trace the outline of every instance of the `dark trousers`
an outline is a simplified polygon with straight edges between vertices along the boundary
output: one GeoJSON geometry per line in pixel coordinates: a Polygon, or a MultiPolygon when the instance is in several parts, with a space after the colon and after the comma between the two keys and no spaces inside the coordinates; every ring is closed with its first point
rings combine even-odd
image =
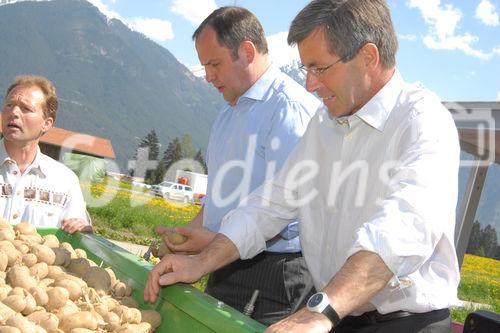
{"type": "Polygon", "coordinates": [[[252,318],[266,325],[274,323],[290,315],[305,305],[309,297],[315,292],[312,280],[301,253],[279,253],[263,252],[250,260],[239,260],[211,274],[208,281],[206,292],[210,295],[222,301],[228,305],[242,312],[245,306],[250,300],[254,291],[259,290],[252,318]]]}
{"type": "Polygon", "coordinates": [[[452,330],[451,323],[450,313],[448,309],[442,309],[424,313],[416,313],[409,316],[390,320],[375,321],[367,316],[355,317],[348,316],[342,320],[338,327],[334,328],[331,333],[451,333],[452,330]]]}

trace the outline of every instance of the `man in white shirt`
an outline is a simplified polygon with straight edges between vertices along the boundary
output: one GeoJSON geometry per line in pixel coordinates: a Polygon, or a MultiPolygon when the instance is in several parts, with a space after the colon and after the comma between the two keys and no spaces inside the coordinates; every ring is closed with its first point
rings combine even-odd
{"type": "Polygon", "coordinates": [[[0,145],[0,208],[3,218],[12,224],[27,222],[38,227],[59,227],[63,230],[72,233],[79,231],[90,232],[92,228],[87,214],[85,204],[77,176],[64,165],[41,153],[38,143],[42,135],[48,131],[55,122],[58,105],[58,101],[55,88],[51,82],[42,76],[18,76],[7,90],[4,101],[1,118],[2,122],[2,139],[0,145]]]}
{"type": "Polygon", "coordinates": [[[189,282],[238,258],[247,258],[262,250],[266,240],[272,237],[291,219],[299,217],[302,250],[316,287],[320,292],[312,296],[305,308],[268,328],[267,332],[450,332],[451,324],[448,308],[457,302],[456,296],[459,274],[453,240],[458,181],[459,153],[458,135],[452,117],[435,95],[418,84],[406,84],[395,67],[397,41],[386,2],[382,0],[313,0],[299,13],[292,23],[288,38],[289,43],[298,45],[303,67],[307,74],[307,88],[322,97],[325,108],[312,119],[304,136],[277,176],[252,193],[243,204],[225,216],[221,230],[210,245],[198,255],[192,257],[168,256],[151,272],[145,292],[145,300],[155,300],[159,287],[181,281],[189,282]]]}

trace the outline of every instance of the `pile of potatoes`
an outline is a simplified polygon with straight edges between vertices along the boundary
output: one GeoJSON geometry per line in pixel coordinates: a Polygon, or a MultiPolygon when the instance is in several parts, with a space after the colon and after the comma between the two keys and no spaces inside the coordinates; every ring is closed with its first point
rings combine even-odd
{"type": "Polygon", "coordinates": [[[152,310],[140,310],[136,301],[131,297],[132,289],[117,278],[111,268],[102,268],[86,257],[86,252],[81,249],[75,249],[68,243],[60,243],[55,235],[40,236],[35,227],[27,223],[21,223],[13,227],[0,218],[0,333],[85,333],[92,332],[143,333],[153,332],[161,323],[160,313],[152,310]]]}

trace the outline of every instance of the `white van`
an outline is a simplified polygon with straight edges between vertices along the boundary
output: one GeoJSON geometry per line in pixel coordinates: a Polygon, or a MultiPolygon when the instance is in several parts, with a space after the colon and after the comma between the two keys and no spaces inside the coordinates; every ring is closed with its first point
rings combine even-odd
{"type": "Polygon", "coordinates": [[[151,194],[156,196],[160,196],[167,199],[177,200],[181,201],[185,203],[192,202],[193,200],[193,190],[191,186],[181,184],[167,181],[165,181],[156,185],[152,185],[150,190],[151,194]]]}

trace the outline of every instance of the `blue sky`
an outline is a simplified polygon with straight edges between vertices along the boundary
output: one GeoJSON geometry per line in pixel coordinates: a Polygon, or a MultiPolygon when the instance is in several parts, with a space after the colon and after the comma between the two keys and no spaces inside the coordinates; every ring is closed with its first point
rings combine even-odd
{"type": "MultiPolygon", "coordinates": [[[[408,82],[420,81],[439,95],[443,100],[454,101],[500,101],[500,0],[388,0],[400,45],[397,60],[399,69],[408,82]]],[[[217,7],[236,4],[247,8],[256,14],[263,26],[270,44],[270,52],[274,62],[281,65],[298,59],[298,52],[286,46],[286,35],[291,19],[309,2],[305,0],[242,0],[236,1],[203,0],[89,0],[109,17],[119,18],[131,28],[141,32],[169,50],[180,61],[193,70],[200,67],[191,37],[192,33],[205,16],[217,7]]]]}

